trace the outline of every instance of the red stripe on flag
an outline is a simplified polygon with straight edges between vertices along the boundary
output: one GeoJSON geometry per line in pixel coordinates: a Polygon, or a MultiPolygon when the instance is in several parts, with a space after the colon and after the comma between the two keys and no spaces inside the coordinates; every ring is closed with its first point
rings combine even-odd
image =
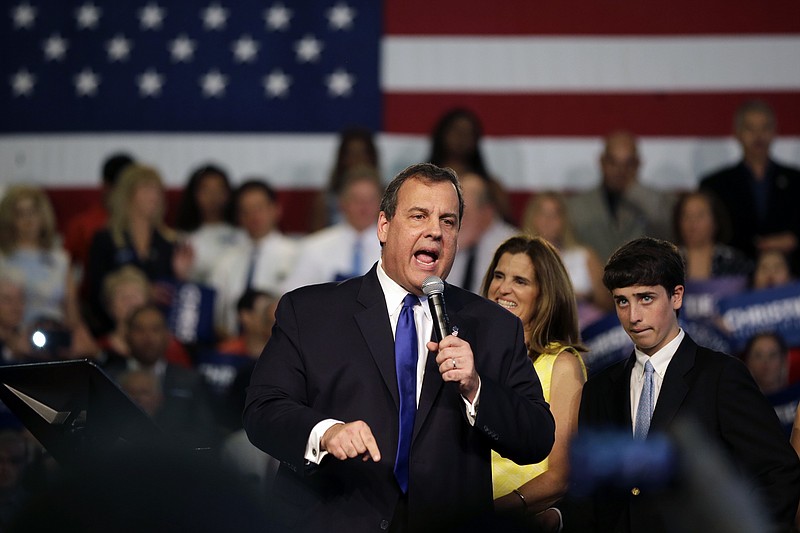
{"type": "Polygon", "coordinates": [[[385,29],[388,34],[405,35],[655,35],[800,33],[800,15],[797,0],[778,0],[766,2],[754,2],[750,0],[708,0],[700,2],[693,0],[674,0],[670,2],[661,2],[605,0],[562,0],[549,2],[509,0],[496,0],[492,2],[466,2],[462,0],[390,0],[385,3],[385,29]]]}
{"type": "Polygon", "coordinates": [[[800,135],[800,92],[776,92],[770,93],[569,94],[462,94],[416,93],[388,94],[384,96],[384,130],[391,133],[428,134],[440,116],[452,107],[466,107],[476,112],[482,120],[485,134],[497,136],[512,135],[546,136],[594,136],[603,135],[614,129],[625,128],[641,135],[660,136],[726,136],[731,134],[733,113],[740,104],[751,98],[761,98],[770,104],[777,114],[779,135],[800,135]]]}

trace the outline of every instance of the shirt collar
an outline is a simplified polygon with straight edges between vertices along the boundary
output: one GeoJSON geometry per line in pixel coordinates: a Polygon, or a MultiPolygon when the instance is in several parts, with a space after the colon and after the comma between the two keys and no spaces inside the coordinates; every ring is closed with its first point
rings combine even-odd
{"type": "MultiPolygon", "coordinates": [[[[409,292],[397,283],[383,270],[382,259],[378,262],[377,273],[379,283],[383,291],[388,312],[393,316],[398,313],[404,299],[409,292]]],[[[422,305],[421,306],[426,316],[430,318],[430,311],[427,304],[427,296],[420,296],[419,299],[422,305]]]]}
{"type": "Polygon", "coordinates": [[[255,248],[260,248],[266,246],[270,243],[276,241],[279,237],[280,233],[277,229],[273,229],[266,235],[257,240],[250,239],[250,241],[255,248]]]}
{"type": "Polygon", "coordinates": [[[648,358],[655,369],[653,370],[663,379],[667,368],[670,362],[677,350],[685,335],[683,330],[679,327],[679,331],[675,338],[668,343],[653,355],[649,356],[635,347],[636,365],[638,378],[642,376],[644,372],[644,366],[648,358]]]}
{"type": "MultiPolygon", "coordinates": [[[[159,379],[163,379],[164,374],[165,375],[167,363],[164,359],[159,359],[149,368],[159,379]]],[[[127,361],[127,367],[129,371],[148,370],[144,366],[139,363],[140,362],[131,356],[127,361]]]]}

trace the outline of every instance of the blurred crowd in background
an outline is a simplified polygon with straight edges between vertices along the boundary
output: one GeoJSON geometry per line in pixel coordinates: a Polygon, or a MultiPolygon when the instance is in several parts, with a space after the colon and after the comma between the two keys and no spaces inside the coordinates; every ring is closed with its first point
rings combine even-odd
{"type": "MultiPolygon", "coordinates": [[[[220,461],[233,467],[254,491],[263,491],[276,467],[274,460],[250,445],[242,429],[241,414],[250,373],[270,335],[278,299],[283,293],[304,285],[345,279],[365,273],[381,257],[376,228],[380,199],[389,176],[380,176],[379,154],[370,131],[356,127],[341,132],[339,146],[326,188],[315,197],[306,235],[281,233],[281,199],[266,176],[232,177],[211,161],[198,161],[198,167],[189,170],[176,207],[171,213],[160,171],[130,153],[110,154],[101,166],[102,203],[85,206],[71,219],[57,220],[46,191],[25,183],[7,184],[0,199],[0,357],[2,364],[87,358],[97,363],[164,431],[189,448],[210,447],[220,461]]],[[[744,361],[790,431],[800,395],[800,317],[794,325],[770,326],[742,334],[723,314],[725,298],[755,298],[759,306],[799,296],[796,280],[800,265],[800,171],[771,159],[770,146],[776,135],[776,118],[766,102],[749,100],[736,112],[734,133],[742,152],[741,160],[700,179],[698,190],[667,192],[644,186],[639,180],[640,161],[635,132],[609,131],[598,159],[599,186],[586,192],[534,191],[520,217],[512,211],[502,177],[493,174],[481,154],[481,123],[469,109],[455,109],[443,116],[431,134],[430,151],[419,158],[457,171],[466,205],[459,238],[459,250],[447,282],[480,293],[497,247],[513,235],[526,234],[548,240],[559,252],[575,292],[581,330],[588,333],[612,313],[615,305],[602,283],[603,264],[619,245],[645,235],[673,241],[684,255],[689,282],[710,298],[687,310],[744,361]]],[[[47,483],[48,458],[12,414],[5,412],[0,433],[0,527],[29,492],[47,483]]],[[[588,374],[601,370],[593,366],[591,337],[584,333],[588,374]]]]}

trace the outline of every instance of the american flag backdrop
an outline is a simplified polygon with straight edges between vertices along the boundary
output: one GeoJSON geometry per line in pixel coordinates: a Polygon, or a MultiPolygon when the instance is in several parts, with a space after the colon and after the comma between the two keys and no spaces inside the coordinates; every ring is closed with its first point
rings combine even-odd
{"type": "Polygon", "coordinates": [[[477,112],[486,127],[483,145],[492,172],[512,190],[579,189],[596,184],[600,136],[614,128],[628,128],[642,136],[643,180],[664,188],[692,188],[699,174],[739,156],[730,135],[733,110],[746,98],[762,97],[777,109],[780,136],[775,155],[789,164],[800,165],[800,9],[794,0],[759,3],[743,0],[644,2],[629,0],[562,0],[558,2],[446,0],[203,1],[129,0],[5,0],[0,27],[0,181],[32,180],[49,186],[95,185],[100,161],[111,151],[124,150],[159,167],[170,185],[182,185],[190,169],[209,160],[226,166],[235,179],[254,174],[267,175],[280,188],[322,187],[332,162],[338,129],[359,124],[377,131],[385,174],[428,157],[428,135],[438,117],[452,106],[468,106],[477,112]]]}
{"type": "Polygon", "coordinates": [[[223,3],[111,1],[67,2],[60,0],[25,0],[11,8],[3,38],[4,76],[7,81],[2,129],[6,132],[333,132],[351,120],[377,130],[380,126],[380,96],[377,70],[381,24],[380,3],[331,3],[328,7],[296,8],[280,3],[241,1],[223,3]]]}

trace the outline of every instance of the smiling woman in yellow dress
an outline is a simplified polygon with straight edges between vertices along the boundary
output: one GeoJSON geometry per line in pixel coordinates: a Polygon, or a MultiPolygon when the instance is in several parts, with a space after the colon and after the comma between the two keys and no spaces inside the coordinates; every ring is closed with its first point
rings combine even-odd
{"type": "Polygon", "coordinates": [[[548,458],[538,464],[521,466],[493,452],[492,461],[495,508],[500,513],[516,513],[534,518],[545,531],[548,524],[558,524],[559,518],[553,507],[566,493],[568,485],[568,443],[577,428],[578,411],[583,383],[586,379],[586,370],[580,353],[586,350],[580,343],[576,300],[569,277],[556,249],[545,238],[518,236],[509,239],[498,248],[484,280],[482,294],[519,317],[522,321],[529,354],[556,422],[556,437],[554,446],[548,458]]]}

